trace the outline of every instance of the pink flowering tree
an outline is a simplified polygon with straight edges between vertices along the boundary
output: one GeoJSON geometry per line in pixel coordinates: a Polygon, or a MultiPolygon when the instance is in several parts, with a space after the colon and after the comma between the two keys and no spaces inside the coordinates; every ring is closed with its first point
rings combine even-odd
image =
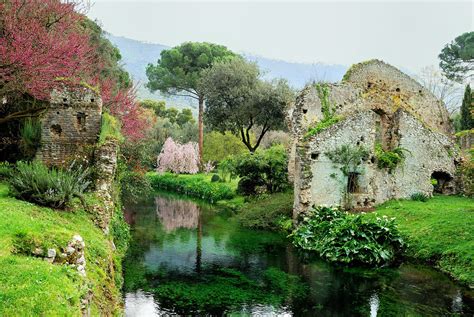
{"type": "Polygon", "coordinates": [[[169,171],[178,174],[196,174],[199,170],[199,158],[197,146],[197,143],[191,142],[184,144],[175,143],[172,138],[168,138],[164,144],[162,150],[157,159],[157,171],[161,173],[169,171]]]}

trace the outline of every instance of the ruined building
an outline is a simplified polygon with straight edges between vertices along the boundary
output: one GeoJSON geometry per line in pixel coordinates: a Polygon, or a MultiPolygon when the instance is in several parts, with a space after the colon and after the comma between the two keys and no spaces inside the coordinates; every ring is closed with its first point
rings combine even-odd
{"type": "Polygon", "coordinates": [[[293,152],[294,157],[289,163],[294,164],[295,216],[315,205],[327,205],[358,209],[367,209],[390,199],[409,198],[414,194],[432,195],[433,191],[448,194],[455,193],[456,152],[452,137],[453,128],[443,103],[417,82],[394,67],[377,59],[351,66],[340,83],[308,85],[297,98],[291,116],[291,126],[294,136],[293,152]]]}
{"type": "Polygon", "coordinates": [[[40,120],[42,128],[41,133],[41,146],[36,155],[36,158],[50,165],[60,165],[70,162],[74,159],[90,155],[92,146],[96,144],[100,130],[101,125],[102,107],[102,101],[98,93],[91,89],[83,86],[72,89],[56,90],[52,92],[49,106],[45,112],[41,115],[40,120]]]}

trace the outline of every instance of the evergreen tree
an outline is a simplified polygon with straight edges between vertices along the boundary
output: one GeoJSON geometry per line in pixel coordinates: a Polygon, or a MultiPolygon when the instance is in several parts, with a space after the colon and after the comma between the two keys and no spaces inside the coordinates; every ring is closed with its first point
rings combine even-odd
{"type": "Polygon", "coordinates": [[[471,111],[473,110],[472,107],[473,102],[472,93],[469,83],[466,87],[462,104],[461,109],[461,130],[468,130],[474,128],[474,120],[471,111]]]}

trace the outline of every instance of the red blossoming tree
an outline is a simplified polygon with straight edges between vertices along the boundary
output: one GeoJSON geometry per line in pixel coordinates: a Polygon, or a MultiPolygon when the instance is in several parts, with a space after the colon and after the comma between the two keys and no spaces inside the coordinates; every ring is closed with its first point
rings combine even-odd
{"type": "Polygon", "coordinates": [[[143,117],[134,96],[134,90],[131,86],[128,74],[117,64],[121,54],[105,38],[100,27],[85,16],[86,5],[81,0],[0,0],[0,124],[36,115],[48,105],[42,101],[48,101],[50,94],[53,89],[76,84],[82,81],[99,87],[105,107],[121,120],[124,134],[133,139],[141,137],[145,127],[143,117]],[[30,101],[21,103],[16,102],[20,99],[30,101]]]}

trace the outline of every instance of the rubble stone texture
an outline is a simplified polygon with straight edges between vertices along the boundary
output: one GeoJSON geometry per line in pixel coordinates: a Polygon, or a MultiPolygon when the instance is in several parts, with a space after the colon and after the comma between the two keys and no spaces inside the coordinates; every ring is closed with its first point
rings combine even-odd
{"type": "Polygon", "coordinates": [[[41,136],[41,147],[36,154],[36,158],[49,165],[61,165],[71,160],[82,158],[87,160],[91,157],[83,157],[91,154],[87,150],[88,146],[92,146],[97,142],[98,134],[100,133],[102,109],[102,101],[99,95],[94,91],[85,87],[81,87],[73,90],[56,90],[52,92],[49,107],[42,115],[40,119],[42,127],[41,136]]]}
{"type": "Polygon", "coordinates": [[[328,205],[354,209],[367,209],[390,199],[409,198],[412,194],[420,193],[430,196],[435,191],[445,194],[451,194],[456,192],[455,184],[457,153],[452,136],[453,130],[449,115],[442,102],[414,80],[394,67],[377,59],[351,66],[340,84],[327,84],[330,106],[340,121],[312,136],[307,135],[308,130],[323,119],[321,95],[315,85],[308,85],[297,98],[292,112],[290,128],[293,132],[294,157],[289,160],[293,162],[294,186],[295,197],[294,212],[295,217],[315,205],[328,205]],[[351,177],[343,174],[340,164],[335,163],[327,155],[344,145],[351,147],[361,147],[369,153],[367,159],[363,160],[351,177]],[[379,167],[375,152],[376,145],[380,146],[386,151],[403,148],[406,158],[393,169],[379,167]]]}

